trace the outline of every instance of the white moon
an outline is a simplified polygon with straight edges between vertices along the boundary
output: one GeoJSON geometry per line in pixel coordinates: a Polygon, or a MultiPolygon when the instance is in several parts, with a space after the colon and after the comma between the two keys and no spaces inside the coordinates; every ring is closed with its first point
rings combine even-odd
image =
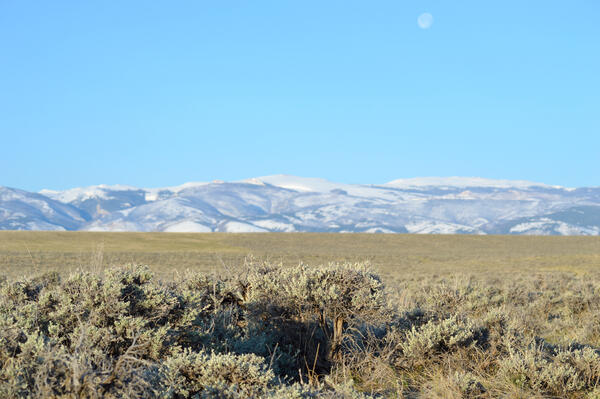
{"type": "Polygon", "coordinates": [[[427,29],[431,27],[433,23],[433,16],[429,13],[424,13],[419,16],[417,20],[418,26],[422,29],[427,29]]]}

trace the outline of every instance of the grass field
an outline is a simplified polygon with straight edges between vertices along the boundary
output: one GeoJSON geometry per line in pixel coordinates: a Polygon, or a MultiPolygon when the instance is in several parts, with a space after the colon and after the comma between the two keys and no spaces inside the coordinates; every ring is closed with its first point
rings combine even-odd
{"type": "Polygon", "coordinates": [[[320,264],[335,261],[369,261],[384,277],[399,277],[407,273],[412,274],[497,273],[562,271],[580,273],[597,270],[600,266],[600,237],[558,237],[512,236],[342,234],[308,233],[271,233],[249,234],[216,233],[200,234],[156,233],[37,232],[0,232],[0,274],[15,277],[51,270],[65,272],[83,267],[103,267],[128,263],[146,264],[161,277],[168,277],[172,272],[188,269],[199,271],[218,271],[239,266],[248,255],[289,266],[304,262],[310,264],[320,264]]]}

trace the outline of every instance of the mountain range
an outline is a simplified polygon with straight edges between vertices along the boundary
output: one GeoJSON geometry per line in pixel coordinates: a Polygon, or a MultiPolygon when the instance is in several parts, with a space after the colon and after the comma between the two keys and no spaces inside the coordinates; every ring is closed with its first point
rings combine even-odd
{"type": "Polygon", "coordinates": [[[307,178],[285,175],[275,175],[234,182],[187,183],[179,186],[149,189],[118,185],[102,185],[58,191],[44,189],[38,193],[0,186],[0,230],[156,231],[173,232],[263,232],[267,231],[468,234],[600,235],[600,187],[568,188],[524,181],[498,180],[459,177],[402,179],[383,184],[343,184],[316,178],[307,178]]]}

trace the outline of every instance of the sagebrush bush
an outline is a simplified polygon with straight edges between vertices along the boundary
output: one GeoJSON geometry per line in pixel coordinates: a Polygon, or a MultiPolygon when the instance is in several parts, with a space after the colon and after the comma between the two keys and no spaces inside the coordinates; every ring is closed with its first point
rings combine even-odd
{"type": "Polygon", "coordinates": [[[574,349],[568,348],[555,348],[541,343],[532,343],[524,348],[510,348],[507,356],[500,361],[500,373],[505,375],[511,382],[521,387],[527,387],[535,391],[563,396],[571,392],[594,389],[600,381],[600,352],[591,348],[574,349]]]}
{"type": "Polygon", "coordinates": [[[385,302],[383,285],[380,279],[367,264],[345,264],[340,265],[332,264],[317,268],[312,268],[302,264],[297,267],[283,269],[266,265],[255,267],[248,274],[248,297],[250,301],[262,303],[269,307],[278,306],[287,313],[287,316],[302,322],[314,319],[319,324],[321,331],[327,338],[330,359],[339,355],[345,330],[349,327],[381,316],[381,311],[385,302]]]}
{"type": "Polygon", "coordinates": [[[414,325],[401,339],[398,344],[398,348],[400,352],[396,360],[396,366],[407,369],[423,366],[443,354],[457,350],[461,348],[473,348],[483,336],[481,329],[475,325],[471,320],[462,318],[455,316],[442,320],[432,320],[417,329],[414,325]]]}
{"type": "Polygon", "coordinates": [[[272,370],[268,369],[265,359],[252,354],[240,355],[196,352],[185,349],[166,358],[161,367],[162,381],[165,389],[161,396],[166,399],[185,397],[211,397],[216,396],[224,398],[253,397],[263,396],[276,383],[275,376],[272,370]]]}

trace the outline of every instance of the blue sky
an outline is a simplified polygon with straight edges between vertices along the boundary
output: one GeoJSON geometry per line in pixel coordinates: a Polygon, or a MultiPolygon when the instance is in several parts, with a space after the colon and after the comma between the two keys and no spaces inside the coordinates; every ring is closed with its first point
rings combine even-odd
{"type": "Polygon", "coordinates": [[[267,1],[32,1],[4,0],[0,4],[0,185],[34,190],[117,183],[148,187],[179,184],[188,181],[231,180],[282,173],[353,183],[381,183],[399,178],[421,176],[472,176],[530,180],[567,186],[600,185],[600,2],[595,0],[467,1],[387,0],[267,1]],[[430,29],[420,29],[416,19],[426,11],[435,19],[430,29]]]}

